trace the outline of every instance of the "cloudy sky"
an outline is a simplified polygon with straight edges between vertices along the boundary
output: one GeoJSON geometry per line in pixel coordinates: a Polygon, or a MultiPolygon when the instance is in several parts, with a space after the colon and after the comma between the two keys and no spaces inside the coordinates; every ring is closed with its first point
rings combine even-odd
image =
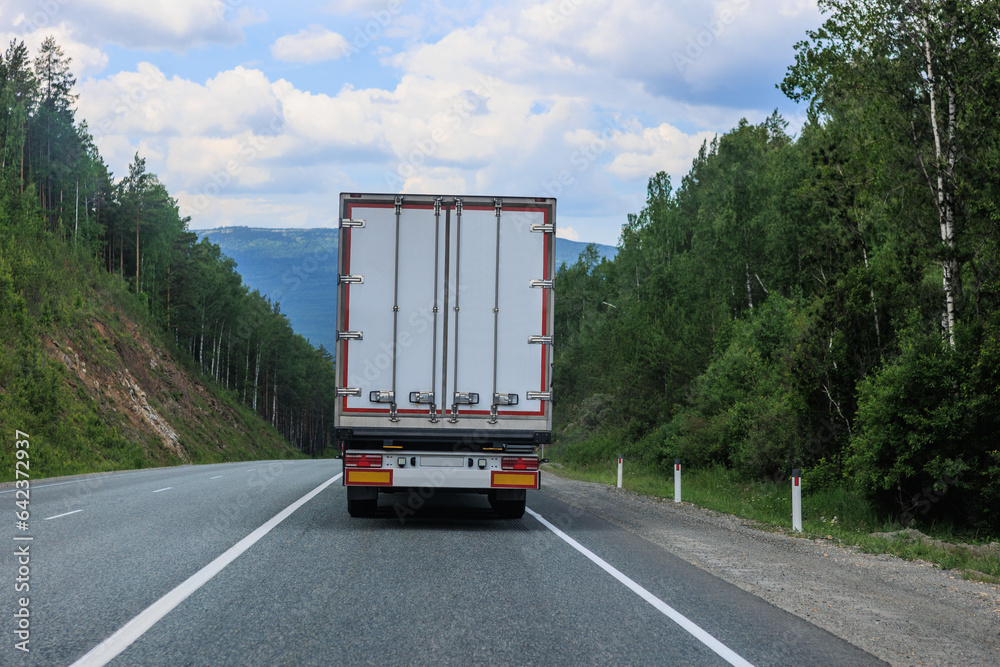
{"type": "Polygon", "coordinates": [[[649,176],[663,169],[678,183],[703,141],[733,127],[743,117],[758,123],[776,108],[798,129],[804,112],[774,89],[793,57],[793,44],[821,22],[814,0],[509,0],[505,2],[433,0],[324,0],[299,2],[264,0],[0,0],[0,39],[23,39],[34,52],[46,35],[53,35],[71,58],[78,81],[78,119],[85,119],[108,166],[120,178],[137,150],[177,198],[193,229],[232,225],[267,227],[335,226],[337,196],[341,191],[558,196],[560,236],[615,245],[627,214],[641,209],[649,176]]]}

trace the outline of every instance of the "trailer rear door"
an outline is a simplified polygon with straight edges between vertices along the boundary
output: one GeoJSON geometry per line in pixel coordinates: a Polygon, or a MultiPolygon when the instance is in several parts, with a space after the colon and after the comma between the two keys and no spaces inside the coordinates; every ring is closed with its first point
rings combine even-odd
{"type": "Polygon", "coordinates": [[[338,427],[416,429],[439,428],[543,431],[551,428],[552,281],[554,268],[554,200],[374,195],[342,195],[337,363],[339,380],[338,427]]]}

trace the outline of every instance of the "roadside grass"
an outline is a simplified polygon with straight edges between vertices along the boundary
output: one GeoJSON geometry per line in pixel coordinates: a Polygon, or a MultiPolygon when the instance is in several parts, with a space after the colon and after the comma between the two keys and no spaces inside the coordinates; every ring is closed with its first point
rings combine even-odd
{"type": "MultiPolygon", "coordinates": [[[[1000,561],[994,548],[993,555],[984,555],[979,547],[991,542],[983,537],[956,534],[949,526],[917,526],[923,533],[948,544],[942,545],[924,542],[904,533],[888,538],[874,534],[902,532],[906,527],[877,512],[862,495],[846,489],[829,489],[813,492],[803,489],[803,534],[793,533],[791,523],[792,508],[790,482],[749,482],[724,467],[683,471],[681,496],[683,502],[751,521],[763,528],[814,539],[821,538],[856,547],[864,553],[889,554],[908,560],[927,560],[943,569],[961,571],[962,577],[1000,585],[1000,561]],[[967,546],[958,541],[973,542],[967,546]]],[[[554,446],[548,453],[554,464],[545,465],[545,471],[565,477],[615,486],[617,482],[617,462],[583,464],[564,460],[554,446]]],[[[623,487],[638,494],[673,500],[673,476],[656,468],[625,465],[623,476],[623,487]]]]}

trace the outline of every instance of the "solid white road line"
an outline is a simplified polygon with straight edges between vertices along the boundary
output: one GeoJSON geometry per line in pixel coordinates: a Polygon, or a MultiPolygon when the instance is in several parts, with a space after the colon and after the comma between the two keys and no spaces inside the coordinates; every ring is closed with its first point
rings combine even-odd
{"type": "Polygon", "coordinates": [[[164,487],[166,488],[159,489],[152,492],[153,493],[157,493],[168,490],[173,489],[173,487],[164,487]]]}
{"type": "Polygon", "coordinates": [[[71,665],[71,667],[101,667],[111,661],[167,614],[288,517],[303,505],[341,477],[343,473],[338,473],[287,507],[196,573],[143,611],[105,640],[71,665]]]}
{"type": "Polygon", "coordinates": [[[747,661],[684,616],[572,538],[530,508],[525,510],[546,527],[571,546],[672,620],[710,649],[732,665],[742,667],[752,667],[752,664],[747,661]]]}
{"type": "MultiPolygon", "coordinates": [[[[64,485],[91,482],[97,479],[104,479],[113,476],[117,478],[129,475],[157,472],[157,470],[140,470],[134,471],[100,473],[96,475],[89,475],[79,479],[62,482],[50,483],[31,483],[31,490],[38,490],[46,488],[64,485]]],[[[5,493],[13,493],[18,489],[14,488],[0,490],[0,494],[5,493]]]]}
{"type": "MultiPolygon", "coordinates": [[[[71,481],[39,485],[33,484],[30,486],[31,490],[37,490],[45,488],[64,485],[69,484],[74,484],[89,480],[73,480],[71,481]]],[[[11,489],[0,490],[0,493],[13,493],[19,489],[13,488],[9,488],[11,489]]]]}
{"type": "Polygon", "coordinates": [[[81,509],[76,510],[57,515],[49,517],[42,519],[46,521],[78,513],[84,511],[81,509]]]}

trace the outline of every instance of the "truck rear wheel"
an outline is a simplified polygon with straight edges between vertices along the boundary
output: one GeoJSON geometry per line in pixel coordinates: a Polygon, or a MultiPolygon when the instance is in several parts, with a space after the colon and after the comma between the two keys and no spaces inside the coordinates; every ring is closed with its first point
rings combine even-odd
{"type": "Polygon", "coordinates": [[[347,487],[347,495],[348,511],[350,516],[362,518],[375,516],[377,507],[377,492],[373,495],[369,489],[347,487]]]}
{"type": "Polygon", "coordinates": [[[522,491],[507,492],[505,498],[498,498],[498,493],[494,491],[489,494],[489,500],[492,507],[501,519],[517,519],[524,516],[526,505],[526,493],[522,491]],[[508,497],[511,495],[515,497],[508,497]]]}

